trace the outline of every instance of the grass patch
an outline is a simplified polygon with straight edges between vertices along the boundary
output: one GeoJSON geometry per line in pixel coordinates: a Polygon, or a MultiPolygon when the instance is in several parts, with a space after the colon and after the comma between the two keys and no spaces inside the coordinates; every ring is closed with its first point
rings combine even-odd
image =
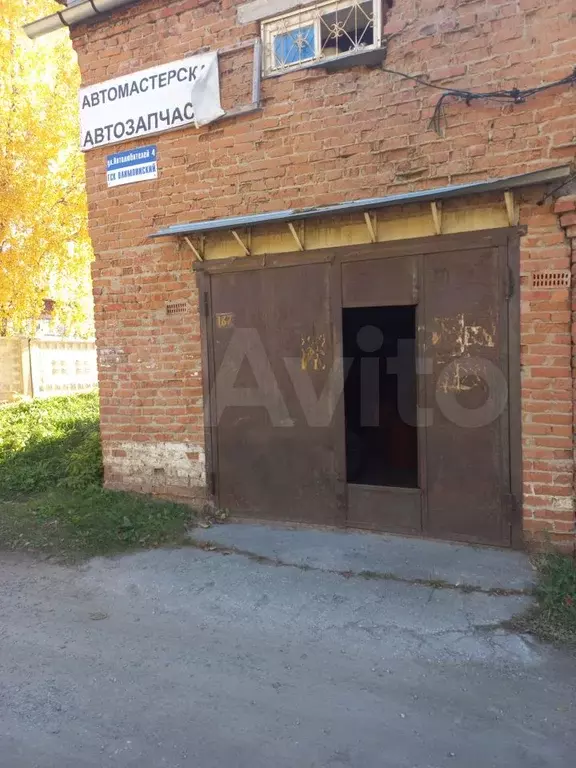
{"type": "Polygon", "coordinates": [[[48,399],[0,407],[0,548],[38,550],[73,558],[116,553],[132,549],[185,544],[187,527],[194,514],[189,507],[134,494],[109,491],[102,489],[102,463],[99,429],[98,397],[96,392],[48,399]]]}
{"type": "Polygon", "coordinates": [[[191,518],[191,510],[185,506],[157,500],[147,497],[95,488],[72,491],[57,490],[40,494],[25,500],[0,502],[0,546],[14,550],[39,550],[74,559],[84,556],[107,555],[134,549],[156,547],[166,545],[181,545],[185,543],[187,526],[191,518]]]}
{"type": "Polygon", "coordinates": [[[541,555],[536,562],[539,573],[539,583],[535,592],[538,604],[525,615],[515,621],[515,628],[534,634],[544,640],[558,643],[567,644],[576,648],[576,562],[575,558],[556,553],[541,555]]]}
{"type": "Polygon", "coordinates": [[[45,491],[55,487],[82,488],[101,485],[102,465],[99,430],[99,410],[97,392],[45,399],[0,407],[0,500],[45,491]]]}

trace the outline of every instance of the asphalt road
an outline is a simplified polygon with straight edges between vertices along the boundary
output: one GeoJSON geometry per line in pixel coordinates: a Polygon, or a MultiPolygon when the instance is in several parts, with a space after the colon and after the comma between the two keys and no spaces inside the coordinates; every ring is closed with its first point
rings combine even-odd
{"type": "Polygon", "coordinates": [[[15,555],[0,554],[0,768],[304,768],[352,766],[356,768],[573,768],[576,742],[576,658],[501,629],[499,623],[527,605],[527,597],[505,597],[351,576],[347,578],[328,571],[257,563],[246,556],[188,549],[150,552],[68,568],[15,555]]]}

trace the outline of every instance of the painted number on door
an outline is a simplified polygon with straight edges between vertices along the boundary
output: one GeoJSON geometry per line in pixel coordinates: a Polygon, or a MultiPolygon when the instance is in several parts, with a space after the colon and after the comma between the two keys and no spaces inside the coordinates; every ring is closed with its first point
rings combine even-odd
{"type": "Polygon", "coordinates": [[[229,328],[234,326],[234,313],[216,313],[216,324],[219,329],[224,329],[229,328]]]}

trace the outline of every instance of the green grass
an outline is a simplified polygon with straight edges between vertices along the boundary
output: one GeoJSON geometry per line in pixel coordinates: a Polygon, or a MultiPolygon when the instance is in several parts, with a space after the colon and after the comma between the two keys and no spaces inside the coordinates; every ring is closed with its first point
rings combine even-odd
{"type": "Polygon", "coordinates": [[[58,487],[81,489],[100,485],[102,474],[102,466],[99,433],[98,397],[96,392],[34,401],[0,407],[0,499],[41,492],[58,487]]]}
{"type": "Polygon", "coordinates": [[[515,628],[532,633],[544,640],[559,643],[567,644],[576,648],[576,562],[575,558],[556,553],[541,555],[536,562],[539,573],[539,583],[536,589],[537,605],[524,616],[515,621],[515,628]]]}
{"type": "Polygon", "coordinates": [[[108,491],[102,488],[102,464],[99,430],[98,396],[95,392],[0,407],[0,548],[40,550],[68,557],[76,557],[115,553],[137,548],[184,544],[186,540],[186,529],[194,514],[189,507],[133,494],[108,491]]]}

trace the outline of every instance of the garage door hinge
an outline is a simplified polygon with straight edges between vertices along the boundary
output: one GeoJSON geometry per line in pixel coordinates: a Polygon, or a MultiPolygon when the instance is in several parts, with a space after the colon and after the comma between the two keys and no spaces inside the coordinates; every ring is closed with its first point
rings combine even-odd
{"type": "Polygon", "coordinates": [[[212,471],[208,473],[208,489],[211,496],[215,496],[215,473],[212,471]]]}
{"type": "Polygon", "coordinates": [[[203,309],[204,317],[208,318],[209,316],[209,297],[208,292],[204,292],[203,307],[203,309]]]}
{"type": "Polygon", "coordinates": [[[509,266],[507,270],[506,291],[506,300],[508,301],[514,296],[515,288],[515,284],[514,275],[512,270],[509,266]]]}

